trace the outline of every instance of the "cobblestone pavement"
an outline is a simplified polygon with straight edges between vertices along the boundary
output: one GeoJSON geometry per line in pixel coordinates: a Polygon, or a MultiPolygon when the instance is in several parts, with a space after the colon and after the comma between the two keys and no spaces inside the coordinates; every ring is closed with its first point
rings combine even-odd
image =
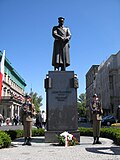
{"type": "Polygon", "coordinates": [[[48,143],[44,143],[44,137],[33,137],[32,142],[32,146],[22,146],[23,140],[23,138],[19,139],[15,140],[17,141],[12,142],[12,147],[5,149],[0,149],[0,160],[94,160],[120,160],[120,147],[113,144],[113,141],[105,138],[100,138],[102,144],[94,145],[92,145],[93,138],[91,137],[87,137],[81,136],[81,140],[80,145],[74,146],[65,147],[63,146],[58,146],[48,143]]]}

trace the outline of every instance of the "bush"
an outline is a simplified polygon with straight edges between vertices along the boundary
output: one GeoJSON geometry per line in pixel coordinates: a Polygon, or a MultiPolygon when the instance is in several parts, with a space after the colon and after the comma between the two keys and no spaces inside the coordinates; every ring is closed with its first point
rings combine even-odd
{"type": "MultiPolygon", "coordinates": [[[[1,138],[0,139],[0,148],[2,148],[3,144],[3,142],[1,138]]],[[[1,134],[1,133],[0,132],[0,134],[1,134]]]]}
{"type": "Polygon", "coordinates": [[[32,136],[44,136],[45,134],[45,130],[40,128],[38,129],[32,129],[32,136]]]}
{"type": "MultiPolygon", "coordinates": [[[[11,138],[11,140],[13,140],[17,138],[23,137],[24,133],[23,130],[7,130],[9,131],[5,131],[11,138]]],[[[40,129],[42,128],[38,129],[32,129],[32,136],[44,136],[44,132],[45,133],[44,129],[40,129]]]]}
{"type": "Polygon", "coordinates": [[[65,137],[56,135],[58,139],[58,142],[60,146],[65,146],[65,137]]]}
{"type": "Polygon", "coordinates": [[[0,148],[6,148],[10,146],[11,144],[11,139],[8,134],[7,135],[4,131],[0,131],[0,148]]]}
{"type": "Polygon", "coordinates": [[[101,137],[109,138],[113,140],[115,144],[120,145],[120,129],[119,128],[115,128],[109,127],[111,128],[101,128],[101,137]]]}
{"type": "MultiPolygon", "coordinates": [[[[120,129],[119,128],[115,128],[109,127],[111,128],[101,128],[100,132],[100,136],[104,138],[108,138],[113,140],[115,144],[120,145],[120,129]]],[[[93,136],[93,133],[92,128],[82,128],[82,127],[78,129],[80,131],[80,135],[83,136],[93,136]]]]}
{"type": "Polygon", "coordinates": [[[23,136],[23,130],[7,130],[9,131],[5,131],[11,138],[11,140],[13,140],[17,138],[19,138],[23,136]]]}
{"type": "Polygon", "coordinates": [[[24,137],[23,136],[24,134],[23,130],[16,130],[17,133],[16,138],[24,137]]]}
{"type": "MultiPolygon", "coordinates": [[[[6,148],[10,146],[11,142],[11,140],[15,140],[17,138],[23,137],[23,130],[9,130],[7,131],[0,131],[0,148],[6,148]]],[[[45,130],[43,129],[32,129],[32,135],[35,136],[44,136],[45,130]]]]}
{"type": "MultiPolygon", "coordinates": [[[[17,138],[23,137],[23,130],[10,130],[8,131],[0,131],[0,148],[9,147],[11,143],[11,140],[12,139],[13,140],[17,138]],[[11,139],[9,138],[11,137],[11,139]]],[[[115,128],[109,127],[111,128],[101,128],[101,133],[100,131],[101,137],[108,138],[113,140],[115,144],[120,145],[120,130],[119,128],[115,128]]],[[[77,129],[80,131],[80,135],[83,136],[93,136],[93,133],[92,128],[87,128],[81,127],[77,129]]],[[[45,130],[40,128],[41,129],[32,129],[32,135],[35,136],[44,136],[45,132],[45,130]]]]}
{"type": "Polygon", "coordinates": [[[92,128],[87,128],[81,127],[77,129],[80,131],[80,135],[83,136],[93,136],[93,133],[92,128]]]}

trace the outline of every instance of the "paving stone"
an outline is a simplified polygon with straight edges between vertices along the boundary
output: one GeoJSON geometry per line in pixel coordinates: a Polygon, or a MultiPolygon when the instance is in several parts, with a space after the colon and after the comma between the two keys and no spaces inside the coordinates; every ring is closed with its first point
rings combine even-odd
{"type": "Polygon", "coordinates": [[[0,159],[3,160],[94,160],[92,159],[99,160],[120,160],[120,147],[113,144],[113,141],[109,139],[104,138],[100,138],[102,144],[92,145],[93,139],[92,137],[87,137],[81,136],[80,139],[80,145],[72,146],[67,147],[54,145],[50,143],[44,143],[44,137],[33,137],[32,144],[32,146],[22,146],[23,140],[23,138],[17,139],[16,141],[12,142],[13,146],[9,148],[4,149],[0,149],[0,159]]]}

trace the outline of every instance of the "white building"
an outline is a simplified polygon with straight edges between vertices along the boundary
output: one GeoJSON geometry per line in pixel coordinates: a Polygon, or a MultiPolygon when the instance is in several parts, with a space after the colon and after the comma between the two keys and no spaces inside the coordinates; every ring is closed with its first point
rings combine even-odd
{"type": "MultiPolygon", "coordinates": [[[[5,59],[5,63],[4,74],[4,78],[2,86],[2,100],[0,102],[0,113],[3,115],[4,119],[8,118],[12,119],[13,116],[14,118],[15,112],[19,117],[19,110],[23,102],[24,96],[24,92],[26,84],[24,79],[20,76],[12,66],[10,62],[6,57],[5,59]]],[[[0,59],[1,61],[2,54],[1,50],[0,53],[0,59]]]]}

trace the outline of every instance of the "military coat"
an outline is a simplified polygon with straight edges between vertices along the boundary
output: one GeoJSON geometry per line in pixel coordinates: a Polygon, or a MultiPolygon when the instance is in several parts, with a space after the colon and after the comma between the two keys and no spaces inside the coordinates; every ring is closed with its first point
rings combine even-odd
{"type": "Polygon", "coordinates": [[[60,67],[64,66],[64,62],[66,67],[70,65],[70,58],[69,47],[70,49],[69,41],[71,37],[71,34],[69,28],[66,27],[54,26],[52,30],[52,34],[55,39],[54,41],[53,54],[52,61],[52,65],[56,67],[60,67]]]}

